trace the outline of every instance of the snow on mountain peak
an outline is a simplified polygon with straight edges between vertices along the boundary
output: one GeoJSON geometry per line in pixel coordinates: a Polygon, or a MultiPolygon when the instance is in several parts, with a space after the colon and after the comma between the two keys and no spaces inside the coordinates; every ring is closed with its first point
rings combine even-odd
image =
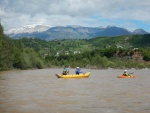
{"type": "Polygon", "coordinates": [[[66,27],[78,28],[83,26],[77,25],[66,25],[66,27]]]}
{"type": "Polygon", "coordinates": [[[44,25],[39,25],[33,24],[35,25],[27,25],[20,28],[15,28],[17,29],[14,28],[7,31],[5,32],[8,34],[12,34],[25,33],[39,32],[42,32],[47,30],[52,26],[44,25]]]}

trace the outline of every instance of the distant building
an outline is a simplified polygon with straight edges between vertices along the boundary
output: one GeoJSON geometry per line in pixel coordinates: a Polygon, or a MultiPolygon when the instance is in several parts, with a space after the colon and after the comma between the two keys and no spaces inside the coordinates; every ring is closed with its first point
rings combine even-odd
{"type": "Polygon", "coordinates": [[[58,53],[57,51],[56,56],[59,56],[59,52],[58,53]]]}
{"type": "Polygon", "coordinates": [[[64,53],[67,55],[70,53],[68,52],[64,53]]]}
{"type": "Polygon", "coordinates": [[[122,46],[118,45],[115,46],[118,48],[124,48],[122,46]]]}
{"type": "Polygon", "coordinates": [[[80,53],[80,51],[74,51],[74,54],[80,53]]]}
{"type": "Polygon", "coordinates": [[[133,50],[138,50],[138,48],[134,48],[133,50]]]}

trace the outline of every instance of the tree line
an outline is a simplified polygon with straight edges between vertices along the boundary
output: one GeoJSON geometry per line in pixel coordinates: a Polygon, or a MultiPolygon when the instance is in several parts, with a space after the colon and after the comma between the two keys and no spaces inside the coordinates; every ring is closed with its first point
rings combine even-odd
{"type": "MultiPolygon", "coordinates": [[[[0,23],[0,70],[19,69],[29,69],[36,68],[40,69],[48,67],[61,67],[66,65],[67,66],[76,67],[78,66],[86,68],[109,68],[107,67],[114,68],[141,68],[150,67],[150,64],[146,62],[150,61],[150,57],[149,46],[138,49],[143,53],[143,56],[144,62],[141,63],[133,61],[131,57],[133,55],[134,51],[134,50],[127,48],[118,48],[114,46],[108,47],[102,47],[100,46],[105,46],[100,44],[104,38],[99,41],[99,37],[92,40],[60,40],[49,41],[49,42],[39,39],[26,38],[16,39],[12,39],[3,33],[3,27],[0,23]],[[81,51],[81,53],[77,53],[75,54],[72,52],[76,50],[81,51]],[[66,55],[66,51],[70,53],[66,55]],[[58,51],[61,54],[57,54],[58,51]]],[[[145,44],[145,43],[141,37],[141,42],[145,44]]],[[[137,45],[136,41],[138,40],[134,41],[130,40],[137,45]]]]}
{"type": "Polygon", "coordinates": [[[2,25],[0,23],[0,70],[5,70],[12,69],[16,68],[14,69],[21,69],[38,68],[44,68],[44,61],[40,55],[39,53],[35,52],[35,50],[31,48],[25,48],[23,43],[21,42],[23,41],[17,40],[16,40],[14,44],[14,40],[9,37],[8,36],[4,34],[2,25]]]}

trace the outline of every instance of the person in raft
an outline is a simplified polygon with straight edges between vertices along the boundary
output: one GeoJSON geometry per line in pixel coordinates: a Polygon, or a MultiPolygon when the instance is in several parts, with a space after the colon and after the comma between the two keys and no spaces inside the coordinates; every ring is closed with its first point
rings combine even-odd
{"type": "Polygon", "coordinates": [[[124,70],[123,76],[130,76],[127,72],[127,70],[124,70]]]}
{"type": "Polygon", "coordinates": [[[61,74],[65,75],[69,74],[70,65],[67,69],[67,66],[65,66],[63,70],[63,73],[61,74]]]}
{"type": "Polygon", "coordinates": [[[80,68],[78,67],[77,66],[75,73],[77,74],[81,74],[82,72],[80,68]]]}

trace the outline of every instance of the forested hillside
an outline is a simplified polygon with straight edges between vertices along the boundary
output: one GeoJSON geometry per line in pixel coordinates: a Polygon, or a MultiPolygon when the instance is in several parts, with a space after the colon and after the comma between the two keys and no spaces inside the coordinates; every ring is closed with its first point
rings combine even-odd
{"type": "Polygon", "coordinates": [[[114,68],[141,68],[150,67],[149,60],[150,62],[150,34],[144,35],[123,36],[113,37],[98,37],[91,39],[87,40],[85,39],[63,40],[59,40],[47,41],[36,38],[30,38],[12,39],[4,34],[2,25],[0,23],[0,70],[14,69],[21,69],[40,68],[38,69],[49,67],[61,67],[65,65],[69,65],[72,67],[76,67],[78,66],[86,68],[109,68],[107,67],[114,68]],[[135,52],[143,53],[141,54],[143,55],[139,58],[135,56],[135,52]],[[134,55],[134,60],[133,58],[134,55]]]}
{"type": "MultiPolygon", "coordinates": [[[[63,54],[64,54],[67,52],[72,53],[75,51],[82,51],[80,52],[87,50],[91,50],[101,48],[106,48],[111,47],[127,49],[140,48],[146,48],[150,47],[150,34],[147,34],[143,35],[139,35],[127,36],[109,37],[98,37],[91,39],[88,40],[84,39],[73,39],[69,40],[62,39],[64,40],[59,40],[47,41],[36,38],[23,38],[18,40],[22,41],[26,48],[27,47],[33,48],[37,51],[41,49],[41,50],[46,52],[46,51],[50,54],[53,52],[59,52],[63,54]]],[[[13,41],[15,42],[17,39],[13,41]]]]}

